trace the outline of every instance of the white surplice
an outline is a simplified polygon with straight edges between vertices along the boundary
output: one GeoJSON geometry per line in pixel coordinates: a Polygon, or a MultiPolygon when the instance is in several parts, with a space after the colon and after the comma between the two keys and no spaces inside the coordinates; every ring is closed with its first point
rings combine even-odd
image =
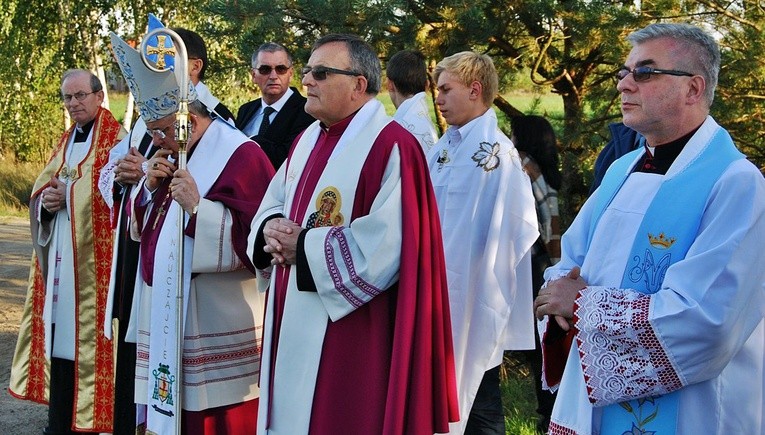
{"type": "Polygon", "coordinates": [[[485,372],[501,363],[504,351],[534,348],[530,248],[539,235],[534,200],[529,179],[523,170],[518,153],[512,143],[498,128],[496,114],[492,108],[460,128],[450,127],[446,134],[426,154],[439,210],[443,233],[461,420],[450,425],[451,433],[463,433],[477,391],[485,372]]]}
{"type": "Polygon", "coordinates": [[[438,139],[438,135],[431,119],[425,92],[420,92],[401,103],[393,117],[395,120],[413,134],[422,147],[425,154],[435,144],[438,139]]]}
{"type": "Polygon", "coordinates": [[[43,318],[46,323],[46,355],[73,361],[75,360],[76,315],[75,284],[75,272],[72,230],[70,211],[71,185],[73,181],[67,177],[89,154],[93,132],[92,128],[86,140],[82,142],[73,142],[76,135],[73,131],[66,145],[64,163],[58,182],[66,184],[66,207],[54,213],[52,221],[42,221],[41,216],[42,201],[38,201],[39,207],[37,211],[38,227],[38,245],[43,246],[50,244],[47,262],[49,266],[45,288],[53,290],[47,292],[43,318]],[[51,324],[55,324],[56,334],[52,350],[50,344],[52,336],[49,329],[51,324]]]}
{"type": "MultiPolygon", "coordinates": [[[[194,238],[184,237],[184,300],[185,326],[183,344],[183,410],[197,411],[244,402],[258,397],[257,375],[260,354],[252,351],[257,348],[262,329],[263,295],[257,291],[256,279],[235,254],[232,245],[232,213],[221,203],[204,198],[240,146],[255,146],[246,136],[222,120],[215,119],[195,147],[187,168],[194,178],[201,197],[197,214],[194,238]],[[242,355],[225,358],[219,357],[223,353],[236,354],[242,355]]],[[[156,253],[152,288],[140,278],[136,285],[127,340],[136,340],[138,352],[136,371],[136,403],[151,403],[155,372],[160,363],[175,363],[173,334],[167,332],[175,323],[166,319],[175,309],[178,215],[184,213],[184,222],[188,224],[188,217],[176,201],[171,201],[161,229],[156,253]]],[[[150,411],[146,428],[165,427],[161,417],[153,418],[150,411]]],[[[132,231],[138,231],[138,223],[134,220],[132,231]]],[[[144,216],[150,216],[150,205],[144,216]]],[[[140,183],[137,191],[145,187],[140,183]]]]}
{"type": "MultiPolygon", "coordinates": [[[[98,186],[102,196],[111,211],[113,218],[116,217],[117,221],[114,225],[116,229],[121,228],[122,219],[128,217],[123,213],[114,209],[114,187],[116,175],[114,171],[119,160],[125,157],[132,147],[138,149],[147,131],[147,127],[143,119],[139,117],[128,134],[110,150],[109,161],[102,169],[99,176],[98,186]]],[[[112,268],[107,301],[106,313],[113,313],[114,299],[117,271],[122,265],[117,263],[119,244],[115,242],[112,249],[112,268]]],[[[104,317],[103,331],[106,337],[111,339],[113,330],[111,314],[104,317]]],[[[148,146],[146,153],[150,150],[152,146],[148,146]]],[[[115,232],[115,241],[119,239],[115,232]]],[[[129,222],[126,228],[130,228],[129,222]]]]}
{"type": "MultiPolygon", "coordinates": [[[[599,189],[586,203],[562,239],[562,261],[545,272],[548,280],[564,275],[575,266],[581,266],[581,276],[589,285],[577,298],[577,337],[570,351],[553,413],[551,434],[599,434],[602,409],[589,403],[588,387],[593,400],[602,400],[605,385],[625,385],[645,396],[660,394],[665,385],[635,384],[635,380],[621,376],[617,366],[626,363],[629,354],[648,356],[666,354],[680,381],[677,434],[765,434],[765,365],[765,288],[765,255],[761,246],[765,236],[765,181],[758,169],[745,159],[732,162],[715,184],[708,198],[698,234],[686,256],[668,268],[660,290],[650,296],[620,287],[633,240],[648,207],[663,180],[679,173],[694,160],[720,127],[709,116],[677,158],[666,175],[632,173],[601,217],[588,248],[587,241],[599,189]],[[607,334],[611,340],[626,344],[640,331],[645,330],[657,338],[626,349],[623,361],[598,360],[598,334],[607,334]],[[586,355],[590,364],[609,364],[610,379],[584,379],[580,355],[586,355]],[[632,323],[636,319],[647,319],[639,325],[632,323]]],[[[625,393],[623,400],[638,398],[625,393]]],[[[543,332],[547,319],[539,324],[543,332]]]]}

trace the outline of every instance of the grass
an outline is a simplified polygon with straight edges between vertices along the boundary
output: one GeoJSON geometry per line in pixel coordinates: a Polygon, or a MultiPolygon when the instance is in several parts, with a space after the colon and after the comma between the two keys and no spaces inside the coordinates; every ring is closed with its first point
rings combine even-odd
{"type": "Polygon", "coordinates": [[[0,215],[5,216],[28,217],[28,203],[34,182],[44,166],[41,164],[23,163],[17,162],[11,158],[2,158],[0,161],[0,215]]]}
{"type": "Polygon", "coordinates": [[[533,377],[530,373],[523,357],[513,352],[506,352],[501,372],[501,388],[507,435],[537,435],[536,427],[537,419],[536,409],[537,405],[533,377]]]}
{"type": "Polygon", "coordinates": [[[117,120],[122,123],[124,116],[127,104],[127,92],[120,93],[116,91],[112,90],[109,93],[109,108],[112,113],[117,120]]]}

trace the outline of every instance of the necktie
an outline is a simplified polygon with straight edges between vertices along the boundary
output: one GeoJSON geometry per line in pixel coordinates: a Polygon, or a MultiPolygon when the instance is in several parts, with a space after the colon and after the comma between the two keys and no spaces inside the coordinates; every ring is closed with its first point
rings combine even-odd
{"type": "Polygon", "coordinates": [[[263,118],[258,131],[258,136],[262,135],[266,132],[270,125],[270,115],[276,110],[268,105],[264,110],[263,118]]]}

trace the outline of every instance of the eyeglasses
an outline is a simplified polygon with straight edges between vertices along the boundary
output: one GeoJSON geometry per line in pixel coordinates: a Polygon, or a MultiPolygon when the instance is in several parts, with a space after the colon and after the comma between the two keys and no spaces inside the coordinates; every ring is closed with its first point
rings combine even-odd
{"type": "Polygon", "coordinates": [[[175,123],[172,124],[161,129],[149,129],[148,131],[152,136],[156,136],[160,139],[164,140],[167,136],[168,135],[164,132],[167,131],[170,127],[174,128],[175,127],[175,123]]]}
{"type": "Polygon", "coordinates": [[[292,66],[280,65],[274,66],[266,65],[262,65],[257,68],[252,69],[262,75],[270,75],[273,70],[275,70],[277,74],[282,75],[286,74],[292,66]]]}
{"type": "Polygon", "coordinates": [[[63,101],[68,103],[72,100],[73,96],[77,101],[84,101],[89,95],[93,94],[98,91],[93,91],[91,92],[79,92],[72,95],[68,94],[63,94],[61,97],[63,101]]]}
{"type": "Polygon", "coordinates": [[[662,74],[676,76],[685,76],[692,77],[694,74],[682,71],[674,70],[663,70],[645,66],[641,66],[631,70],[625,67],[618,70],[615,76],[618,82],[627,77],[629,74],[633,74],[633,79],[637,82],[644,82],[649,80],[653,74],[662,74]]]}
{"type": "Polygon", "coordinates": [[[343,70],[330,67],[322,66],[318,66],[314,67],[306,66],[301,71],[304,76],[311,72],[314,79],[318,81],[322,81],[326,79],[328,74],[339,74],[351,76],[362,76],[363,74],[355,71],[347,70],[343,70]]]}

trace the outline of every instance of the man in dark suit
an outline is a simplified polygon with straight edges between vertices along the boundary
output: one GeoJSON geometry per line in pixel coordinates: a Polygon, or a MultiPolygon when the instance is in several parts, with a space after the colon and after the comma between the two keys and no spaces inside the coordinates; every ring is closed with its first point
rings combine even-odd
{"type": "Polygon", "coordinates": [[[267,42],[260,46],[252,56],[252,79],[261,91],[262,97],[243,105],[239,108],[236,120],[236,127],[257,142],[265,152],[275,169],[279,168],[286,158],[294,138],[315,120],[304,111],[305,99],[296,88],[289,86],[293,73],[293,62],[292,57],[285,47],[273,42],[267,42]]]}
{"type": "Polygon", "coordinates": [[[231,124],[234,119],[233,115],[227,107],[217,98],[213,95],[203,81],[208,64],[208,59],[206,45],[204,40],[198,33],[184,28],[177,27],[172,29],[178,34],[183,41],[187,51],[189,75],[197,93],[198,98],[206,107],[211,114],[222,119],[231,124]]]}

